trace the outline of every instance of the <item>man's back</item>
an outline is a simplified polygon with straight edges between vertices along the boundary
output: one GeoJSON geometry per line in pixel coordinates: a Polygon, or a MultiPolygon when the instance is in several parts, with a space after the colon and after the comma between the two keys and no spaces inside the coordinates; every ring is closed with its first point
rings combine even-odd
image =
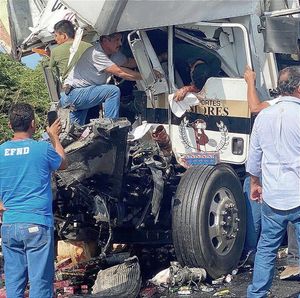
{"type": "Polygon", "coordinates": [[[250,153],[253,157],[248,167],[250,173],[259,177],[259,168],[256,163],[262,155],[261,169],[262,173],[263,191],[263,198],[271,207],[283,210],[287,210],[300,206],[300,99],[293,97],[282,97],[277,104],[262,111],[256,119],[251,138],[253,138],[250,153]]]}
{"type": "Polygon", "coordinates": [[[0,170],[0,197],[4,203],[6,210],[4,213],[4,223],[10,223],[23,222],[40,224],[48,226],[53,226],[52,209],[52,197],[50,181],[51,172],[59,167],[61,163],[61,158],[50,144],[46,142],[38,142],[31,139],[9,141],[0,146],[0,161],[1,165],[0,170]]]}

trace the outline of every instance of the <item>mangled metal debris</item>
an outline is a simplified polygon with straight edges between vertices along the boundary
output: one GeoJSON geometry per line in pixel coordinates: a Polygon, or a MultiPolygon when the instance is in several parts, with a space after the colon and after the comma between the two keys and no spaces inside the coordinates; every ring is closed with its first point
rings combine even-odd
{"type": "Polygon", "coordinates": [[[187,266],[183,267],[177,262],[171,262],[170,273],[170,282],[171,286],[175,286],[194,285],[198,285],[200,282],[205,280],[207,276],[206,271],[202,268],[191,268],[187,267],[187,266]]]}
{"type": "Polygon", "coordinates": [[[189,295],[196,291],[199,291],[203,286],[202,282],[206,279],[206,271],[201,268],[190,268],[186,266],[182,267],[179,262],[173,261],[170,267],[159,272],[153,278],[149,280],[149,284],[155,285],[157,287],[157,291],[165,294],[167,288],[167,293],[176,293],[179,295],[189,295]]]}
{"type": "Polygon", "coordinates": [[[89,124],[82,127],[77,126],[73,126],[61,142],[66,145],[65,147],[65,151],[68,157],[69,165],[68,169],[63,171],[59,171],[58,175],[59,179],[58,181],[59,185],[69,186],[77,182],[80,182],[95,175],[103,174],[110,175],[116,175],[117,172],[122,174],[125,161],[125,159],[127,136],[130,125],[129,121],[123,118],[114,121],[107,119],[100,119],[93,121],[89,124]]]}
{"type": "Polygon", "coordinates": [[[92,294],[97,294],[96,297],[117,298],[126,298],[130,297],[134,298],[138,296],[141,286],[141,275],[139,263],[138,258],[134,256],[134,257],[128,259],[123,263],[119,265],[114,266],[104,270],[100,270],[97,276],[97,278],[93,287],[92,294]]]}

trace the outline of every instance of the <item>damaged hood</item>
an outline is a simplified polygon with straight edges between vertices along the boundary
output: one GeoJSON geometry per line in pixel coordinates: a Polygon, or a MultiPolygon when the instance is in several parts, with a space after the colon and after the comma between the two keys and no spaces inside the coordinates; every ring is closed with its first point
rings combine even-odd
{"type": "Polygon", "coordinates": [[[63,19],[73,20],[75,13],[69,9],[58,0],[0,0],[0,43],[6,52],[11,55],[16,59],[20,59],[22,55],[30,53],[32,48],[40,46],[54,39],[52,35],[54,24],[63,19]]]}
{"type": "Polygon", "coordinates": [[[19,53],[18,49],[21,45],[24,40],[28,37],[31,32],[29,28],[36,26],[40,17],[41,13],[46,5],[46,1],[40,0],[0,0],[0,43],[4,50],[15,58],[19,57],[19,53]]]}
{"type": "Polygon", "coordinates": [[[208,21],[250,14],[254,12],[260,0],[245,0],[241,1],[231,0],[186,0],[182,1],[174,0],[90,0],[83,1],[68,0],[61,1],[72,10],[84,21],[93,27],[101,35],[130,30],[150,28],[174,25],[191,23],[199,21],[208,21]]]}
{"type": "MultiPolygon", "coordinates": [[[[259,13],[260,9],[265,10],[270,10],[274,8],[271,4],[277,2],[272,0],[268,1],[269,5],[262,6],[262,0],[244,0],[242,1],[230,0],[128,0],[18,0],[0,0],[0,43],[4,49],[14,57],[19,59],[21,55],[29,53],[31,48],[40,46],[53,40],[52,32],[54,24],[63,19],[73,20],[76,19],[81,27],[91,26],[99,35],[112,34],[110,33],[119,32],[191,23],[201,21],[212,21],[259,13]]],[[[290,0],[289,7],[293,7],[295,0],[290,0]]]]}
{"type": "Polygon", "coordinates": [[[7,45],[8,52],[12,53],[15,58],[29,51],[31,48],[36,47],[53,40],[52,32],[54,24],[60,20],[65,19],[71,20],[76,17],[81,27],[90,26],[96,30],[100,35],[130,30],[150,28],[181,24],[185,24],[200,21],[209,21],[254,13],[255,10],[260,0],[245,0],[241,1],[231,0],[201,0],[197,1],[191,0],[180,1],[176,0],[86,0],[84,1],[70,0],[0,0],[1,6],[1,17],[0,29],[6,34],[1,34],[2,42],[7,45]]]}
{"type": "Polygon", "coordinates": [[[31,48],[39,43],[46,43],[54,39],[53,34],[54,29],[54,25],[59,21],[65,19],[63,20],[68,20],[73,21],[75,17],[75,13],[62,4],[60,0],[48,0],[46,5],[41,14],[36,25],[29,28],[31,33],[27,38],[23,41],[22,46],[24,49],[31,48]]]}

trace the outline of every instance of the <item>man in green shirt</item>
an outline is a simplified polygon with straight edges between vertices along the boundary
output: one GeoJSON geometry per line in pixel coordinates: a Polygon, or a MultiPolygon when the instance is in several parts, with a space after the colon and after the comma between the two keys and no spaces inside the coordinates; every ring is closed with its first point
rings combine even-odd
{"type": "Polygon", "coordinates": [[[70,48],[72,47],[75,35],[75,30],[73,25],[70,21],[66,20],[62,20],[55,24],[54,27],[55,40],[58,46],[52,49],[50,59],[50,66],[62,83],[71,70],[78,61],[81,56],[85,51],[88,48],[92,46],[91,44],[83,41],[80,41],[78,48],[74,55],[69,64],[70,54],[70,48]]]}

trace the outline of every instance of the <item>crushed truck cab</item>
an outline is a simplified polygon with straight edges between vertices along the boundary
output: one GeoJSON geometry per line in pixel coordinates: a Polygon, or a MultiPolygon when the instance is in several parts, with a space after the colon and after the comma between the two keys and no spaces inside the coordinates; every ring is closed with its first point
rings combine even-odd
{"type": "MultiPolygon", "coordinates": [[[[248,108],[246,83],[242,77],[247,64],[257,72],[256,86],[261,99],[270,99],[271,90],[275,90],[278,66],[284,62],[278,53],[292,54],[295,50],[294,43],[295,35],[284,36],[292,41],[284,49],[280,46],[283,36],[274,32],[283,24],[291,28],[298,22],[297,18],[286,18],[300,12],[296,1],[238,1],[224,0],[196,1],[161,1],[158,6],[158,1],[96,1],[66,1],[49,1],[41,11],[42,15],[35,28],[19,47],[19,51],[26,51],[35,45],[48,43],[50,38],[47,34],[47,19],[56,18],[65,14],[77,19],[83,28],[90,33],[91,28],[99,34],[110,34],[116,32],[124,32],[130,50],[137,63],[142,79],[121,98],[121,115],[129,117],[115,120],[96,119],[82,127],[74,126],[64,134],[62,141],[69,159],[69,169],[56,172],[56,193],[54,204],[57,231],[60,238],[83,240],[96,240],[104,257],[109,251],[112,243],[162,244],[173,243],[179,263],[192,267],[203,267],[211,277],[216,278],[236,268],[243,250],[246,228],[246,209],[242,185],[246,175],[245,167],[253,118],[248,108]],[[200,93],[190,94],[185,106],[174,102],[173,96],[186,79],[180,76],[174,56],[177,43],[188,44],[218,58],[221,63],[221,68],[217,75],[209,78],[200,93]],[[164,50],[167,54],[167,61],[161,62],[160,55],[164,50]],[[158,79],[154,72],[158,71],[164,76],[158,79]]],[[[53,98],[56,91],[46,74],[49,90],[53,98]]],[[[9,1],[11,9],[17,1],[9,1]]]]}

